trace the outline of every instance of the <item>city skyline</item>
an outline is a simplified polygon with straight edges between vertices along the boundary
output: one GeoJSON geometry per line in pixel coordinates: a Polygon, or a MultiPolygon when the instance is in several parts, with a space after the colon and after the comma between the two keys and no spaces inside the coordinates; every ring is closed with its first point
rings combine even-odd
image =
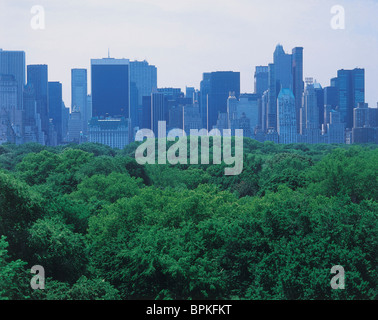
{"type": "MultiPolygon", "coordinates": [[[[332,17],[330,10],[335,3],[324,0],[309,4],[294,0],[286,7],[278,6],[278,2],[273,0],[268,4],[239,0],[231,3],[220,1],[161,1],[110,1],[106,4],[95,1],[67,1],[63,4],[40,1],[46,12],[46,30],[33,30],[30,26],[32,1],[23,0],[16,3],[4,1],[0,3],[0,27],[1,47],[5,50],[21,50],[26,52],[26,64],[49,64],[49,81],[60,81],[63,85],[63,99],[68,107],[71,103],[71,68],[86,68],[90,79],[90,60],[107,56],[109,47],[111,57],[147,61],[158,68],[158,87],[180,87],[184,92],[186,86],[198,89],[204,72],[233,71],[241,73],[241,92],[253,92],[254,66],[264,66],[272,61],[272,53],[276,44],[281,43],[287,52],[296,46],[304,47],[304,77],[313,77],[324,87],[329,86],[329,80],[337,75],[337,70],[361,68],[366,69],[366,101],[370,107],[376,107],[378,99],[378,67],[376,63],[378,50],[377,30],[378,26],[376,15],[378,3],[372,0],[366,0],[363,6],[348,0],[337,2],[345,7],[346,17],[346,30],[333,30],[330,25],[332,17]]],[[[90,80],[87,88],[91,88],[90,80]]]]}

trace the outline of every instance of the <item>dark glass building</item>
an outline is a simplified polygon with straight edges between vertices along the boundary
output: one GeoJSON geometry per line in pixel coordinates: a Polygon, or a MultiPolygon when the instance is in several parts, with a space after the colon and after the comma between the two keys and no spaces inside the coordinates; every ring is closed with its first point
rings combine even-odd
{"type": "Polygon", "coordinates": [[[199,103],[200,109],[200,113],[202,124],[202,128],[207,128],[207,121],[208,123],[207,116],[207,106],[208,96],[210,89],[210,80],[211,74],[209,73],[203,73],[203,78],[200,84],[200,99],[199,103]]]}
{"type": "Polygon", "coordinates": [[[49,82],[48,85],[49,107],[49,117],[51,120],[57,135],[57,142],[59,145],[62,141],[62,118],[63,114],[62,103],[62,84],[59,82],[49,82]]]}
{"type": "Polygon", "coordinates": [[[207,116],[208,114],[207,126],[206,128],[210,131],[217,123],[219,113],[227,113],[227,100],[232,92],[238,100],[240,95],[240,72],[233,72],[214,72],[210,74],[209,88],[207,108],[207,116]]]}
{"type": "Polygon", "coordinates": [[[269,80],[268,66],[257,66],[255,70],[254,81],[254,93],[261,97],[266,90],[268,90],[269,80]]]}
{"type": "Polygon", "coordinates": [[[293,87],[293,91],[295,98],[296,114],[297,124],[297,128],[299,128],[300,120],[300,110],[302,106],[302,99],[304,90],[303,71],[303,47],[297,47],[292,50],[292,65],[293,87]]]}
{"type": "Polygon", "coordinates": [[[339,70],[337,79],[338,95],[338,102],[339,110],[341,114],[341,121],[346,123],[347,128],[353,128],[353,112],[354,108],[357,108],[358,104],[365,102],[365,69],[355,69],[353,70],[339,70]]]}
{"type": "Polygon", "coordinates": [[[151,98],[151,119],[152,129],[155,135],[155,137],[158,137],[159,133],[158,128],[158,122],[161,121],[167,121],[169,117],[168,114],[167,100],[167,96],[162,93],[152,93],[151,98]]]}
{"type": "Polygon", "coordinates": [[[129,60],[123,59],[104,58],[104,59],[91,59],[92,99],[93,117],[115,117],[113,118],[121,117],[130,118],[130,83],[129,60]]]}
{"type": "Polygon", "coordinates": [[[41,118],[41,124],[42,130],[45,134],[46,137],[48,137],[49,127],[49,116],[48,93],[48,65],[27,65],[27,83],[33,87],[34,91],[37,108],[37,113],[39,113],[41,118]]]}
{"type": "Polygon", "coordinates": [[[25,52],[21,51],[4,51],[0,48],[0,74],[7,75],[13,75],[17,84],[17,109],[22,111],[23,99],[23,90],[25,83],[25,52]]]}

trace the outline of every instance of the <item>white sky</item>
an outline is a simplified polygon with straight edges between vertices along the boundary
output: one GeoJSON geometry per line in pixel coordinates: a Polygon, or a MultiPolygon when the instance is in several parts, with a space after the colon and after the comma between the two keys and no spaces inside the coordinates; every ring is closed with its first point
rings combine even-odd
{"type": "Polygon", "coordinates": [[[376,107],[378,100],[378,0],[169,0],[0,0],[0,48],[7,50],[26,50],[27,64],[49,64],[49,81],[61,81],[63,85],[63,98],[67,106],[71,105],[70,78],[71,68],[90,68],[90,59],[106,57],[109,48],[112,57],[145,60],[158,67],[158,87],[181,87],[184,91],[186,86],[199,87],[203,72],[220,71],[241,71],[241,92],[253,92],[253,74],[256,65],[266,65],[272,61],[274,48],[280,42],[288,53],[295,46],[304,46],[304,77],[313,77],[324,86],[328,86],[330,78],[335,77],[338,69],[352,69],[358,67],[366,69],[366,98],[371,107],[376,107]],[[343,5],[346,13],[346,30],[332,30],[330,23],[332,16],[330,10],[333,5],[343,5]],[[34,5],[43,5],[46,16],[46,30],[33,30],[30,23],[33,15],[30,11],[34,5]]]}

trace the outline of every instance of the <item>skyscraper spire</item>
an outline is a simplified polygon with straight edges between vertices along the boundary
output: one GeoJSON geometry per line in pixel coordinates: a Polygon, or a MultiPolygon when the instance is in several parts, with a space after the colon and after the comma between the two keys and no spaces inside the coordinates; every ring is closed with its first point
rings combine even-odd
{"type": "Polygon", "coordinates": [[[108,58],[110,58],[110,48],[108,48],[108,58]]]}

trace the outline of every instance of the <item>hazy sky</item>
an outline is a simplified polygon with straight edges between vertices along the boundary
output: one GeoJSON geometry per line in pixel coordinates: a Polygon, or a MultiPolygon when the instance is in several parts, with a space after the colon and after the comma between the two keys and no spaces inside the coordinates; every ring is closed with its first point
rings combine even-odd
{"type": "Polygon", "coordinates": [[[328,86],[330,78],[335,77],[338,69],[352,69],[358,67],[366,69],[366,96],[370,106],[376,106],[378,99],[378,0],[185,0],[0,0],[0,48],[7,50],[25,50],[27,64],[49,64],[49,81],[61,81],[63,85],[63,97],[67,107],[71,105],[70,68],[90,68],[90,58],[106,58],[109,48],[112,57],[136,60],[146,60],[158,67],[158,87],[180,87],[184,90],[186,86],[199,87],[203,72],[220,71],[241,71],[241,92],[253,92],[253,78],[255,65],[266,65],[273,61],[273,51],[279,42],[287,52],[296,46],[304,46],[304,77],[313,77],[324,86],[328,86]],[[331,7],[335,5],[342,5],[345,9],[347,27],[343,30],[331,29],[331,7]],[[31,8],[35,5],[42,5],[45,10],[46,26],[44,30],[33,30],[31,26],[31,8]]]}

